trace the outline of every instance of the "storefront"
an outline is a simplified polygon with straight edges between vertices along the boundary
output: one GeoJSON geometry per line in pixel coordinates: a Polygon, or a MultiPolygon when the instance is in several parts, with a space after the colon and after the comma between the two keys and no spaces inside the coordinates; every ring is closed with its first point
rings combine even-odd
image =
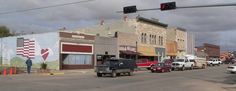
{"type": "Polygon", "coordinates": [[[166,48],[166,54],[167,58],[174,59],[176,58],[177,54],[177,42],[173,41],[167,41],[166,48]]]}
{"type": "Polygon", "coordinates": [[[158,61],[161,62],[164,58],[166,55],[166,53],[165,50],[166,52],[165,48],[155,48],[156,55],[157,53],[158,55],[158,61]]]}
{"type": "Polygon", "coordinates": [[[95,36],[82,34],[72,33],[60,32],[60,39],[61,37],[60,44],[60,61],[61,69],[90,69],[94,67],[94,44],[95,36]]]}
{"type": "Polygon", "coordinates": [[[94,65],[102,64],[106,59],[111,58],[116,58],[118,57],[118,53],[117,49],[118,51],[117,47],[118,49],[117,44],[117,38],[106,37],[96,36],[95,40],[95,44],[94,44],[95,46],[94,53],[95,57],[94,58],[95,62],[94,60],[95,64],[94,65]]]}
{"type": "Polygon", "coordinates": [[[141,53],[139,55],[139,59],[144,58],[148,58],[150,60],[158,60],[158,56],[159,56],[156,52],[154,47],[140,46],[138,46],[138,53],[141,53]]]}

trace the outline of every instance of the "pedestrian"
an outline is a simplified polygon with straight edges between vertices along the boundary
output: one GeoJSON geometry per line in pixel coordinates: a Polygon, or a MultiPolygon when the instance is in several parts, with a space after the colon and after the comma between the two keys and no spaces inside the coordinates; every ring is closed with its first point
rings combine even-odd
{"type": "Polygon", "coordinates": [[[29,75],[31,71],[32,61],[29,57],[26,61],[27,68],[27,72],[29,75]]]}

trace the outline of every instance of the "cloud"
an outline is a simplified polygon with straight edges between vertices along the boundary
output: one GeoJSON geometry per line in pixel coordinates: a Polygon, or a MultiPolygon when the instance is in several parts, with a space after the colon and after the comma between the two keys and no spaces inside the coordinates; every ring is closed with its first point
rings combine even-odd
{"type": "MultiPolygon", "coordinates": [[[[9,26],[11,30],[22,32],[20,31],[29,32],[38,32],[58,31],[59,28],[65,27],[68,29],[78,28],[98,24],[100,20],[110,21],[111,20],[121,19],[124,15],[121,13],[116,13],[116,11],[121,11],[124,6],[136,5],[138,9],[158,8],[160,3],[172,1],[176,1],[177,6],[182,6],[205,5],[213,4],[232,3],[236,3],[236,0],[96,0],[91,2],[90,2],[71,5],[39,10],[20,13],[14,13],[6,15],[0,15],[0,24],[3,25],[9,26]]],[[[220,44],[218,40],[217,42],[214,37],[217,31],[217,35],[222,36],[221,31],[228,31],[230,32],[236,29],[235,23],[236,23],[235,13],[236,7],[218,7],[216,8],[207,8],[185,9],[179,9],[168,11],[161,11],[157,10],[153,11],[138,12],[134,14],[128,14],[128,17],[134,18],[135,16],[140,15],[149,18],[156,18],[163,22],[168,24],[171,26],[176,26],[185,28],[189,31],[199,33],[196,35],[201,37],[197,38],[197,43],[208,42],[220,44]]],[[[19,10],[47,6],[66,3],[73,2],[82,1],[80,0],[55,0],[57,1],[49,0],[0,0],[0,13],[2,12],[19,10]]],[[[220,37],[219,40],[224,40],[224,37],[220,37]]],[[[235,39],[236,37],[231,37],[235,39]]]]}

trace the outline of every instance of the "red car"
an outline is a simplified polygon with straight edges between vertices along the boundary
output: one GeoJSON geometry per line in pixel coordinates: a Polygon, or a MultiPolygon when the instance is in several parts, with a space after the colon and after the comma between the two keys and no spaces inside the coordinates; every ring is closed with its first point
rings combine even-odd
{"type": "Polygon", "coordinates": [[[152,74],[154,72],[162,72],[160,73],[167,72],[171,72],[171,65],[164,63],[159,63],[155,65],[156,66],[151,67],[151,70],[152,74]]]}
{"type": "Polygon", "coordinates": [[[149,69],[153,66],[159,62],[157,61],[151,61],[147,59],[140,59],[136,61],[136,63],[137,67],[141,68],[145,68],[149,69]]]}
{"type": "Polygon", "coordinates": [[[163,60],[165,64],[172,65],[172,62],[175,60],[171,59],[165,59],[163,60]]]}

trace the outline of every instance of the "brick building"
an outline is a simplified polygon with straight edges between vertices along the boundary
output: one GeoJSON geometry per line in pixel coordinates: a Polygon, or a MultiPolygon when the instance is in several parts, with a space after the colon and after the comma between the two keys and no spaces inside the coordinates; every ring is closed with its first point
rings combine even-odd
{"type": "Polygon", "coordinates": [[[207,55],[207,59],[214,58],[220,58],[220,46],[212,44],[204,43],[203,46],[197,47],[196,46],[197,50],[198,51],[202,51],[206,53],[207,55]]]}

